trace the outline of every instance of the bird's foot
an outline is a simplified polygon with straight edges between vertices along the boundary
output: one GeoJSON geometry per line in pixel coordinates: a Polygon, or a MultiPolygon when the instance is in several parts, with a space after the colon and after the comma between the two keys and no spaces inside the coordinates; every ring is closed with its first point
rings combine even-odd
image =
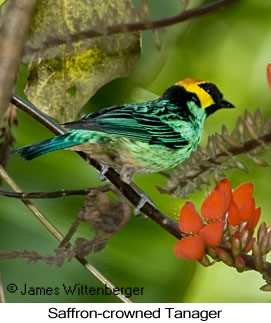
{"type": "MultiPolygon", "coordinates": [[[[120,172],[120,176],[123,181],[131,186],[137,193],[140,197],[140,200],[138,204],[135,208],[134,211],[134,215],[139,215],[140,211],[145,204],[146,203],[148,203],[155,207],[155,205],[153,201],[144,193],[134,184],[131,182],[133,174],[135,173],[135,168],[127,165],[124,165],[121,170],[120,172]]],[[[147,218],[147,216],[143,216],[146,218],[147,218]]]]}
{"type": "MultiPolygon", "coordinates": [[[[153,201],[145,194],[140,192],[141,193],[137,193],[140,195],[140,200],[136,207],[135,207],[134,211],[134,215],[136,215],[137,216],[146,203],[148,203],[155,207],[155,205],[153,201]]],[[[144,217],[147,218],[147,216],[144,217]]]]}
{"type": "Polygon", "coordinates": [[[109,168],[110,167],[106,164],[102,164],[102,169],[100,173],[99,179],[102,181],[104,181],[108,178],[106,178],[106,174],[109,168]]]}
{"type": "Polygon", "coordinates": [[[121,170],[120,172],[120,176],[122,180],[123,181],[127,184],[131,184],[133,174],[135,171],[136,170],[132,167],[130,167],[126,165],[124,165],[121,170]]]}
{"type": "MultiPolygon", "coordinates": [[[[135,190],[140,197],[139,203],[137,205],[134,210],[134,215],[138,216],[137,215],[141,212],[139,211],[144,207],[145,203],[148,203],[155,207],[155,206],[154,202],[150,199],[148,195],[141,191],[135,184],[131,183],[131,187],[135,190]]],[[[147,216],[144,217],[147,218],[147,216]]]]}

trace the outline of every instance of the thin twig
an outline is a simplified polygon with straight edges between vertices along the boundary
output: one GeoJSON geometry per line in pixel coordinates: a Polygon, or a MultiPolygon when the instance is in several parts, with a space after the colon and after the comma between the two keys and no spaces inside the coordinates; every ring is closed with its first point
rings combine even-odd
{"type": "Polygon", "coordinates": [[[63,238],[59,245],[59,248],[67,248],[72,237],[75,233],[77,229],[81,222],[81,221],[82,220],[77,217],[74,222],[71,226],[69,230],[63,238]]]}
{"type": "Polygon", "coordinates": [[[0,27],[0,104],[0,122],[5,113],[12,95],[13,90],[18,71],[23,50],[25,37],[31,20],[31,15],[37,0],[19,0],[15,1],[9,1],[5,13],[1,16],[0,27]]]}
{"type": "Polygon", "coordinates": [[[241,0],[218,0],[210,3],[199,6],[199,7],[183,11],[176,16],[159,19],[152,21],[143,21],[135,22],[124,24],[119,24],[103,28],[103,31],[97,30],[91,28],[81,31],[69,34],[68,38],[52,37],[49,39],[44,41],[39,48],[30,46],[30,44],[26,45],[24,51],[24,55],[30,56],[35,55],[49,48],[72,42],[76,42],[80,40],[88,39],[98,37],[111,35],[119,33],[128,32],[135,32],[153,29],[157,30],[157,29],[177,24],[188,20],[194,18],[202,16],[224,8],[235,3],[239,2],[241,0]]]}
{"type": "Polygon", "coordinates": [[[89,194],[90,192],[94,190],[98,190],[102,192],[108,192],[107,185],[105,186],[97,187],[93,188],[89,188],[73,190],[69,190],[63,189],[58,191],[50,192],[14,192],[2,190],[0,190],[0,195],[19,199],[45,199],[66,197],[67,196],[82,195],[84,196],[89,194]]]}
{"type": "MultiPolygon", "coordinates": [[[[27,199],[23,199],[22,201],[26,206],[35,216],[42,224],[57,240],[61,242],[64,238],[61,233],[57,230],[37,208],[31,201],[27,199]]],[[[108,286],[112,290],[116,287],[95,268],[95,267],[88,263],[86,259],[81,257],[76,257],[77,260],[96,278],[103,284],[108,286]]],[[[7,173],[4,168],[0,164],[0,176],[13,190],[17,192],[21,192],[21,190],[13,180],[7,173]]],[[[122,302],[127,303],[131,303],[131,301],[123,295],[119,294],[115,296],[117,296],[122,302]]]]}
{"type": "MultiPolygon", "coordinates": [[[[179,229],[177,222],[173,220],[161,212],[153,205],[148,202],[147,201],[141,209],[141,212],[148,216],[172,235],[181,240],[185,235],[179,229]]],[[[135,206],[137,206],[141,198],[144,193],[133,183],[129,185],[122,181],[118,173],[110,167],[106,173],[107,179],[135,206]]],[[[50,117],[46,116],[32,105],[17,96],[13,96],[12,103],[31,115],[43,125],[56,134],[64,133],[61,127],[51,120],[50,117]]],[[[261,145],[260,140],[249,140],[241,146],[234,148],[235,155],[252,150],[261,145]]],[[[251,270],[257,270],[255,264],[255,257],[248,255],[242,253],[241,256],[245,262],[247,268],[251,270]]],[[[79,155],[89,162],[93,166],[98,170],[101,171],[102,167],[96,160],[92,159],[80,151],[79,155]]],[[[264,269],[267,273],[271,274],[271,263],[265,262],[264,269]]],[[[261,137],[261,140],[270,142],[271,138],[271,132],[261,137]]],[[[226,251],[230,252],[231,251],[225,248],[226,251]]]]}

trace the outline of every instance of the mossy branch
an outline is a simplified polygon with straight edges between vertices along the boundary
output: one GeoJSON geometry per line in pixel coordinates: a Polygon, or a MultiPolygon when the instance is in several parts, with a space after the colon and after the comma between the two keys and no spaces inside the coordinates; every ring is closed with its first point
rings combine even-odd
{"type": "Polygon", "coordinates": [[[195,8],[186,10],[176,15],[176,16],[159,19],[151,21],[145,17],[142,21],[120,24],[94,29],[93,27],[80,31],[68,34],[66,38],[62,37],[55,37],[52,35],[38,47],[31,46],[30,44],[26,44],[24,50],[24,55],[29,57],[34,56],[42,56],[42,52],[50,48],[69,43],[99,37],[107,36],[122,33],[128,33],[149,30],[155,30],[180,23],[195,18],[223,9],[240,1],[241,0],[218,0],[200,6],[195,8]]]}

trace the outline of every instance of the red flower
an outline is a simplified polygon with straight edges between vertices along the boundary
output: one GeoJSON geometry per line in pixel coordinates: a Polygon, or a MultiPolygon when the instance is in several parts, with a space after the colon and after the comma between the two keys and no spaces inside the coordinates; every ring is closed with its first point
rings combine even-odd
{"type": "Polygon", "coordinates": [[[254,230],[259,220],[261,212],[260,208],[255,209],[255,201],[253,197],[252,198],[253,192],[253,185],[250,183],[244,183],[235,189],[232,194],[232,201],[230,205],[227,221],[230,225],[235,226],[239,225],[243,223],[247,222],[246,229],[252,233],[254,230]]]}
{"type": "Polygon", "coordinates": [[[230,224],[234,226],[238,225],[240,222],[239,209],[235,202],[232,200],[229,208],[227,222],[230,224]]]}
{"type": "Polygon", "coordinates": [[[225,221],[221,220],[214,222],[207,225],[201,230],[199,234],[202,238],[206,245],[211,246],[209,247],[215,248],[219,246],[221,242],[222,238],[223,231],[225,223],[225,221]]]}
{"type": "Polygon", "coordinates": [[[256,209],[255,209],[252,215],[252,218],[250,224],[251,222],[251,230],[255,231],[254,230],[259,220],[261,213],[261,209],[260,207],[256,209]]]}
{"type": "Polygon", "coordinates": [[[247,200],[248,199],[252,197],[253,193],[253,185],[250,183],[246,183],[242,184],[235,189],[232,194],[234,202],[236,203],[239,209],[240,209],[247,200]]]}
{"type": "Polygon", "coordinates": [[[217,190],[221,191],[222,194],[224,198],[223,200],[224,202],[224,207],[223,210],[225,215],[228,211],[232,198],[232,192],[229,180],[228,179],[224,179],[219,182],[219,184],[214,188],[217,190]]]}
{"type": "Polygon", "coordinates": [[[224,219],[226,212],[226,206],[228,209],[229,202],[231,199],[231,192],[230,185],[228,180],[222,180],[215,188],[205,200],[202,205],[201,212],[204,218],[207,222],[207,224],[203,224],[202,220],[196,210],[192,202],[187,202],[181,210],[179,220],[179,227],[181,231],[189,235],[177,243],[174,250],[177,257],[182,258],[199,260],[203,259],[205,247],[209,246],[214,248],[219,246],[221,242],[225,223],[224,219]]]}
{"type": "Polygon", "coordinates": [[[203,223],[192,202],[187,202],[182,209],[180,214],[179,223],[179,227],[181,231],[193,235],[191,234],[196,234],[200,232],[201,228],[203,227],[203,223]]]}
{"type": "Polygon", "coordinates": [[[204,252],[205,247],[202,239],[198,236],[193,236],[189,237],[186,237],[179,241],[175,244],[175,248],[174,250],[177,257],[181,258],[199,260],[203,258],[204,252]]]}
{"type": "Polygon", "coordinates": [[[216,220],[224,218],[224,197],[222,194],[220,190],[213,190],[210,195],[206,198],[201,207],[201,212],[204,218],[208,221],[216,221],[216,220]]]}
{"type": "Polygon", "coordinates": [[[261,208],[255,208],[255,201],[253,197],[253,185],[250,183],[245,183],[237,187],[232,193],[229,180],[223,179],[203,202],[201,208],[201,213],[207,223],[203,223],[201,218],[192,202],[186,202],[181,211],[178,224],[181,231],[188,235],[176,243],[174,251],[177,257],[189,259],[200,260],[204,257],[206,245],[217,250],[222,241],[225,222],[234,227],[234,237],[239,240],[241,236],[239,230],[248,230],[250,236],[245,252],[250,250],[254,241],[252,237],[255,228],[259,220],[261,212],[261,208]]]}

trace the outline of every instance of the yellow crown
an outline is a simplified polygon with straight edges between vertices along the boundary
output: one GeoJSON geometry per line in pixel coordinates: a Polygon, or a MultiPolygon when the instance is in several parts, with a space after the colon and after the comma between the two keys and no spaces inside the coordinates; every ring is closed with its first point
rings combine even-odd
{"type": "Polygon", "coordinates": [[[198,80],[196,79],[188,78],[186,79],[185,79],[176,83],[175,85],[184,86],[184,87],[190,85],[199,84],[201,83],[205,83],[205,81],[198,80]]]}
{"type": "Polygon", "coordinates": [[[203,88],[199,86],[199,84],[208,83],[208,81],[203,81],[195,79],[190,78],[187,78],[174,84],[180,86],[181,86],[188,92],[196,94],[200,102],[201,108],[205,108],[215,103],[211,95],[204,90],[203,88]]]}

